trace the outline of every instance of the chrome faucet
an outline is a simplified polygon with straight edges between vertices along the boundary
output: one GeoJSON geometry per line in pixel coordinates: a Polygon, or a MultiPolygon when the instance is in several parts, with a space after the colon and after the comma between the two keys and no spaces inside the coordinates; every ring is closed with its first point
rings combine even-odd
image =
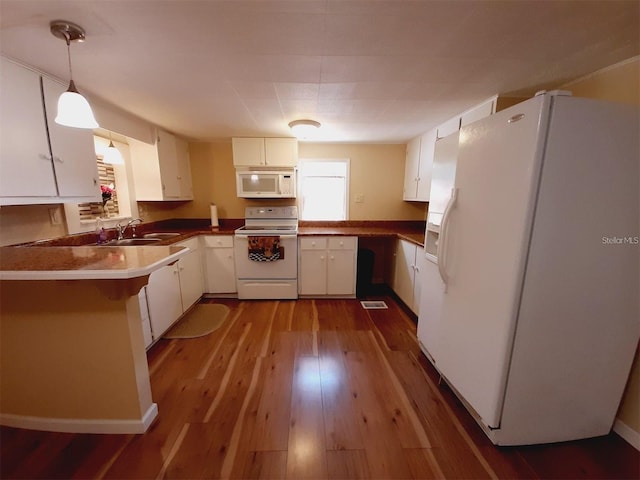
{"type": "Polygon", "coordinates": [[[143,218],[137,218],[128,222],[124,227],[119,223],[116,224],[116,228],[118,233],[117,239],[120,240],[124,239],[124,235],[127,228],[130,226],[132,227],[133,235],[134,239],[135,237],[135,225],[132,225],[136,222],[143,222],[143,218]]]}

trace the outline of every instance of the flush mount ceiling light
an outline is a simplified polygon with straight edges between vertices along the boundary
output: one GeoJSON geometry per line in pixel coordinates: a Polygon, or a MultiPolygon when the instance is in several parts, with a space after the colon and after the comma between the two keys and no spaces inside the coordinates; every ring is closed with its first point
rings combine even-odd
{"type": "Polygon", "coordinates": [[[66,21],[52,21],[50,24],[50,31],[56,37],[65,40],[67,47],[70,84],[66,92],[61,95],[58,100],[58,110],[55,122],[61,125],[78,128],[96,128],[99,126],[93,114],[91,107],[85,98],[78,93],[73,80],[72,73],[70,51],[70,42],[83,42],[85,38],[85,32],[83,28],[73,23],[66,21]]]}
{"type": "Polygon", "coordinates": [[[313,120],[305,119],[291,121],[288,125],[291,129],[294,136],[299,139],[306,139],[314,136],[317,132],[321,125],[319,122],[313,120]]]}
{"type": "Polygon", "coordinates": [[[105,149],[103,157],[103,161],[105,164],[120,165],[124,165],[124,159],[119,151],[114,145],[111,138],[111,133],[109,137],[110,142],[107,148],[105,149]]]}

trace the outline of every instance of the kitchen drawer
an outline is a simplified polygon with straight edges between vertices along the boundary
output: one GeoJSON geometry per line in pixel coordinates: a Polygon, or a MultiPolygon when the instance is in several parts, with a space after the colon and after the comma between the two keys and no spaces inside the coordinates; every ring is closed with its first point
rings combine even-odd
{"type": "Polygon", "coordinates": [[[357,247],[357,237],[344,237],[341,236],[337,237],[332,237],[328,239],[328,249],[333,250],[339,250],[341,249],[346,250],[355,250],[357,247]]]}
{"type": "Polygon", "coordinates": [[[300,250],[322,250],[327,248],[327,237],[315,237],[304,237],[300,238],[300,250]]]}
{"type": "Polygon", "coordinates": [[[233,236],[229,235],[207,235],[203,237],[204,239],[204,246],[210,248],[233,248],[233,236]]]}
{"type": "Polygon", "coordinates": [[[191,250],[193,251],[197,251],[199,247],[198,237],[194,237],[189,239],[176,243],[176,246],[180,246],[187,247],[191,250]]]}

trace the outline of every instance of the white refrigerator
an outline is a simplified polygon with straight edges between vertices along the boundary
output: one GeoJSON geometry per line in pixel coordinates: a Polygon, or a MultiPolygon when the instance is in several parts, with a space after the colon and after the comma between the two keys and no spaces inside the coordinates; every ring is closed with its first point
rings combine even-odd
{"type": "MultiPolygon", "coordinates": [[[[418,339],[422,344],[422,349],[426,352],[425,345],[430,339],[435,338],[434,334],[427,335],[427,322],[420,320],[427,316],[439,316],[443,297],[444,286],[438,270],[438,249],[440,228],[445,208],[450,198],[451,191],[454,184],[458,149],[459,131],[442,138],[436,140],[433,159],[428,213],[425,236],[425,254],[426,260],[417,274],[421,275],[422,290],[420,294],[419,318],[417,331],[418,339]]],[[[433,329],[434,325],[430,324],[428,328],[433,329]]]]}
{"type": "Polygon", "coordinates": [[[638,244],[640,213],[639,183],[640,143],[640,111],[635,107],[571,97],[562,92],[545,93],[467,126],[460,130],[454,185],[438,231],[438,291],[433,292],[433,283],[426,282],[419,322],[419,337],[422,349],[495,444],[518,445],[563,441],[607,434],[611,429],[626,383],[640,335],[640,248],[638,244]],[[435,296],[440,304],[432,310],[426,299],[435,296]]]}

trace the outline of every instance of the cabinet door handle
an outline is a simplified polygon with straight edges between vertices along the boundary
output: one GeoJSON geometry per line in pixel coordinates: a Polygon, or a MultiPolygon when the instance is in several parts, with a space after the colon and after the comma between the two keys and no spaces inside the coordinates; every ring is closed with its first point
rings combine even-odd
{"type": "Polygon", "coordinates": [[[334,256],[330,256],[330,260],[334,260],[336,258],[334,256]]]}
{"type": "Polygon", "coordinates": [[[52,157],[48,155],[42,153],[38,155],[40,159],[50,161],[52,160],[52,157]]]}
{"type": "Polygon", "coordinates": [[[98,182],[96,178],[93,179],[94,186],[97,186],[98,182]]]}
{"type": "Polygon", "coordinates": [[[325,257],[323,256],[320,257],[321,260],[325,260],[325,257]]]}
{"type": "Polygon", "coordinates": [[[64,163],[64,159],[62,157],[56,156],[54,154],[53,158],[54,160],[59,162],[60,163],[64,163]]]}

